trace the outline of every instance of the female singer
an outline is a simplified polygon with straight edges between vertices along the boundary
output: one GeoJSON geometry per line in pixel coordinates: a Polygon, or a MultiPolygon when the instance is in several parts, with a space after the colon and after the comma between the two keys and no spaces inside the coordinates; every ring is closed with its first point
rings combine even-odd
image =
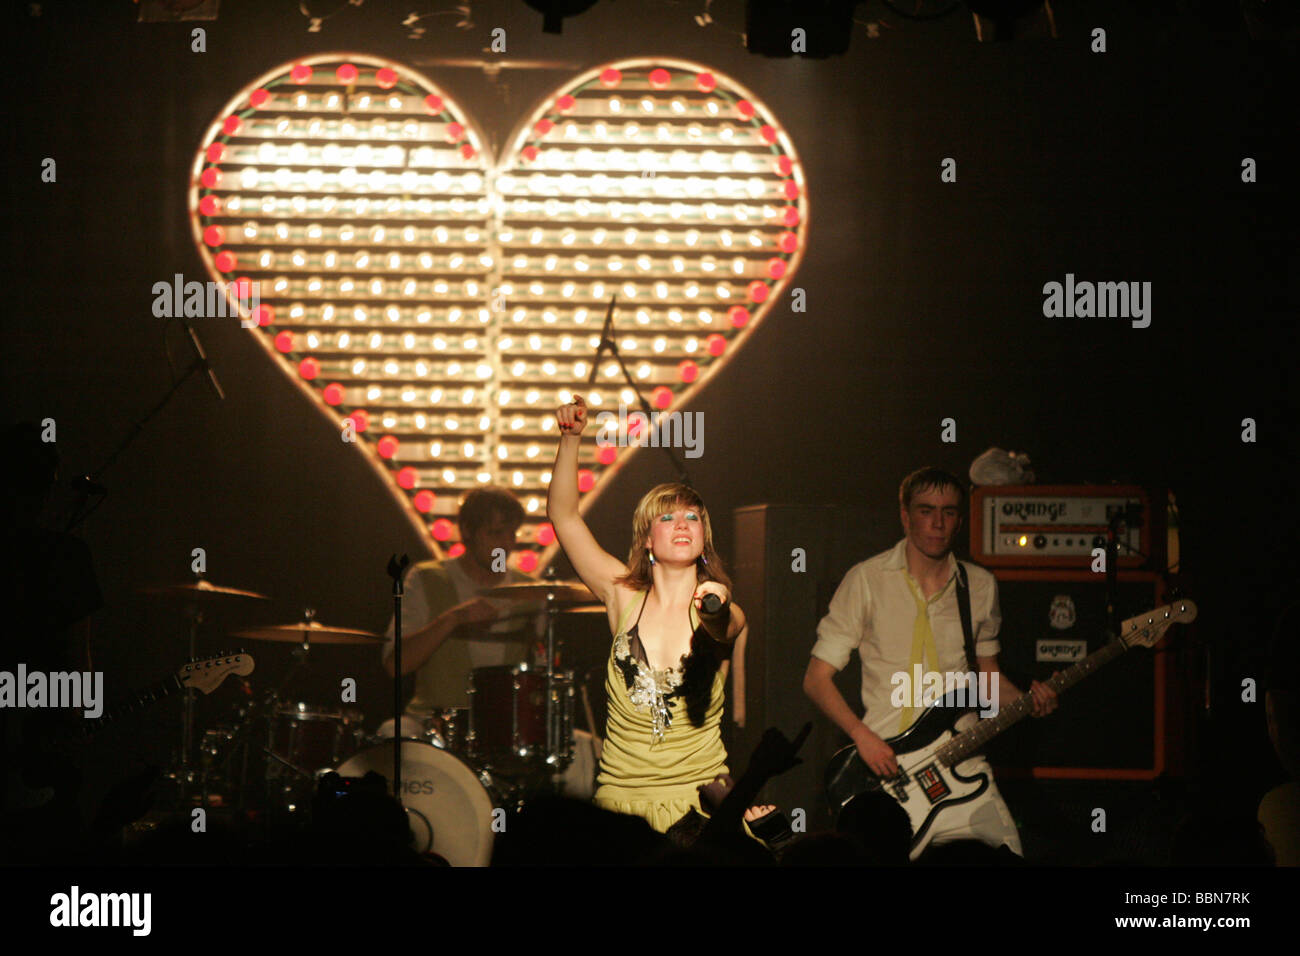
{"type": "MultiPolygon", "coordinates": [[[[579,577],[605,605],[614,639],[607,669],[608,722],[594,801],[603,808],[642,817],[662,833],[693,809],[701,809],[698,790],[728,772],[720,730],[729,660],[735,648],[742,654],[747,629],[742,609],[730,601],[730,582],[714,549],[708,514],[695,491],[683,484],[658,485],[643,497],[633,517],[633,541],[626,566],[601,548],[579,515],[577,478],[579,438],[588,418],[585,402],[580,397],[556,410],[561,434],[548,497],[548,515],[560,543],[579,577]],[[723,602],[720,611],[701,614],[703,598],[711,593],[723,602]]],[[[743,701],[737,700],[737,721],[743,721],[743,701]]]]}

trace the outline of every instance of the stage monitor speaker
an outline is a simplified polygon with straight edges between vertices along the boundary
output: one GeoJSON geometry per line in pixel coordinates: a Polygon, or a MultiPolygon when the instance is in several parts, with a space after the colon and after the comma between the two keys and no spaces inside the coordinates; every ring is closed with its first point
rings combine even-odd
{"type": "MultiPolygon", "coordinates": [[[[992,741],[986,753],[998,772],[1051,778],[1152,779],[1166,771],[1177,772],[1184,763],[1182,705],[1186,689],[1170,678],[1186,668],[1171,668],[1172,654],[1186,627],[1176,624],[1155,647],[1130,649],[1061,695],[1057,711],[1043,718],[1028,717],[992,741]]],[[[1104,575],[1072,572],[997,570],[1002,618],[999,663],[1004,673],[1026,692],[1032,679],[1043,681],[1103,646],[1109,638],[1104,575]]],[[[1120,573],[1117,588],[1117,608],[1122,621],[1163,604],[1158,576],[1149,572],[1120,573]]]]}
{"type": "MultiPolygon", "coordinates": [[[[849,741],[803,693],[802,682],[816,637],[816,628],[845,572],[856,563],[894,544],[898,525],[897,511],[873,512],[863,508],[761,504],[734,510],[734,560],[731,564],[735,598],[747,615],[749,631],[746,654],[746,721],[743,729],[732,729],[727,743],[733,776],[742,772],[765,727],[774,726],[792,738],[806,721],[814,720],[814,731],[799,753],[803,763],[771,781],[763,792],[762,801],[776,804],[789,816],[794,809],[804,809],[809,830],[825,828],[830,821],[821,778],[832,753],[849,741]],[[879,533],[886,528],[891,532],[882,540],[879,533]]],[[[837,678],[837,684],[851,706],[860,709],[860,671],[856,656],[837,678]]]]}

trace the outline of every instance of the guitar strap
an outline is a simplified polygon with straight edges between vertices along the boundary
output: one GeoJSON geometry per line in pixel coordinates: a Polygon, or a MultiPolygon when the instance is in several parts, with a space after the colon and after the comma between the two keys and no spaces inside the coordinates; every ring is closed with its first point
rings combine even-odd
{"type": "Polygon", "coordinates": [[[964,643],[967,662],[971,672],[978,674],[978,668],[976,658],[971,617],[969,591],[965,566],[958,559],[956,572],[957,584],[957,598],[964,638],[964,643]]]}

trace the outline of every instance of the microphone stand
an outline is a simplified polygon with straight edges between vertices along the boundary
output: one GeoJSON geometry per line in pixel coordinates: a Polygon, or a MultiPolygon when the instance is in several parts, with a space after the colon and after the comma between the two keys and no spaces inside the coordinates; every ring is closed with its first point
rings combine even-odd
{"type": "MultiPolygon", "coordinates": [[[[602,332],[601,342],[593,359],[593,368],[587,384],[594,385],[599,361],[604,351],[608,350],[616,360],[628,385],[636,396],[641,410],[646,415],[647,429],[653,428],[654,413],[649,403],[641,393],[629,371],[613,338],[613,327],[612,318],[616,294],[611,300],[602,332]]],[[[690,486],[691,482],[686,468],[672,449],[666,445],[659,445],[669,458],[677,478],[680,483],[690,486]]]]}
{"type": "Polygon", "coordinates": [[[1117,603],[1117,567],[1119,526],[1124,522],[1124,512],[1121,510],[1111,517],[1109,524],[1105,550],[1106,572],[1106,619],[1109,632],[1109,639],[1114,640],[1120,633],[1119,625],[1120,621],[1117,603]]]}
{"type": "Polygon", "coordinates": [[[387,571],[393,581],[394,619],[394,647],[393,658],[394,674],[393,685],[394,729],[393,736],[394,750],[392,786],[394,798],[402,805],[401,788],[401,758],[402,736],[401,732],[402,706],[402,607],[404,592],[404,574],[411,561],[404,553],[400,558],[394,553],[387,564],[387,571]]]}
{"type": "Polygon", "coordinates": [[[107,489],[91,480],[89,476],[80,476],[73,481],[74,491],[74,503],[69,509],[67,522],[64,528],[64,534],[69,533],[103,503],[107,494],[107,489]],[[97,497],[94,506],[90,505],[90,497],[93,493],[97,497]]]}
{"type": "MultiPolygon", "coordinates": [[[[99,483],[103,474],[134,441],[145,425],[163,409],[189,377],[200,371],[206,371],[220,399],[225,399],[193,329],[185,324],[187,330],[196,350],[195,357],[157,403],[135,422],[125,436],[117,445],[103,464],[88,476],[91,482],[99,483]]],[[[85,510],[83,506],[77,508],[69,519],[65,532],[70,532],[82,522],[94,509],[85,510]]]]}
{"type": "MultiPolygon", "coordinates": [[[[1110,630],[1109,639],[1113,640],[1121,634],[1121,616],[1118,604],[1118,569],[1117,562],[1120,546],[1120,533],[1126,533],[1130,523],[1142,521],[1141,506],[1129,505],[1115,512],[1108,521],[1108,531],[1105,551],[1106,573],[1107,624],[1110,630]]],[[[1136,552],[1125,541],[1124,545],[1126,552],[1131,554],[1136,552]]]]}

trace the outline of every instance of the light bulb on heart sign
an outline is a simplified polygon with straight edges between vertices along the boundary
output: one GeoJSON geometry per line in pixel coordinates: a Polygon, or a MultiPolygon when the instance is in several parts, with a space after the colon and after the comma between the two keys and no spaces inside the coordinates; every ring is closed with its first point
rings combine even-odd
{"type": "MultiPolygon", "coordinates": [[[[434,556],[443,558],[456,546],[455,513],[460,493],[496,484],[515,491],[528,515],[511,563],[528,572],[547,565],[557,546],[545,523],[545,496],[558,432],[553,409],[581,393],[594,415],[639,407],[608,351],[587,386],[608,303],[616,294],[615,340],[637,387],[666,416],[680,410],[731,358],[779,300],[802,258],[808,221],[806,184],[794,147],[768,109],[734,80],[696,63],[667,59],[629,59],[591,69],[540,99],[493,158],[480,128],[448,92],[399,62],[358,54],[325,54],[287,63],[259,77],[234,96],[209,127],[195,156],[188,196],[193,237],[212,279],[244,293],[253,282],[258,305],[241,318],[271,358],[350,442],[370,462],[434,556]]],[[[649,436],[622,427],[582,449],[584,510],[649,436]]]]}

